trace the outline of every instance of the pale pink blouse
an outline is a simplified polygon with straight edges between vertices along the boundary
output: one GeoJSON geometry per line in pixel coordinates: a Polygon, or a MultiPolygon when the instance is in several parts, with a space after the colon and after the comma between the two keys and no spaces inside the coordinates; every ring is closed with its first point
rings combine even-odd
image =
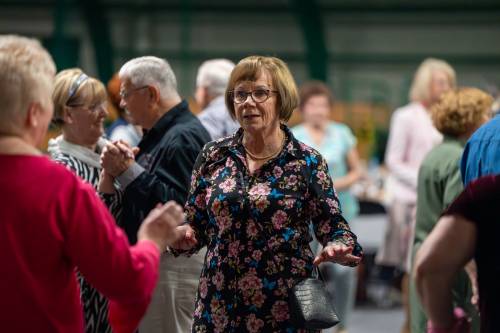
{"type": "Polygon", "coordinates": [[[410,203],[416,203],[416,194],[418,170],[424,158],[431,149],[442,141],[442,136],[435,128],[428,112],[421,103],[413,102],[396,110],[393,114],[391,120],[389,138],[386,151],[385,162],[390,172],[389,179],[390,185],[388,189],[392,198],[401,202],[410,203]]]}

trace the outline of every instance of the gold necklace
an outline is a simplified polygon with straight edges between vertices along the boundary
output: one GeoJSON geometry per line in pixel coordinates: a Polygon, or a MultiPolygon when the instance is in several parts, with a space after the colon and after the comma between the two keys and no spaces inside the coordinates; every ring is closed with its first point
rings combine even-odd
{"type": "Polygon", "coordinates": [[[248,150],[244,144],[243,145],[245,151],[247,155],[251,157],[251,159],[256,161],[265,160],[273,158],[278,155],[281,151],[283,147],[285,140],[285,134],[283,134],[279,148],[274,152],[267,156],[262,157],[258,156],[255,155],[248,150]]]}

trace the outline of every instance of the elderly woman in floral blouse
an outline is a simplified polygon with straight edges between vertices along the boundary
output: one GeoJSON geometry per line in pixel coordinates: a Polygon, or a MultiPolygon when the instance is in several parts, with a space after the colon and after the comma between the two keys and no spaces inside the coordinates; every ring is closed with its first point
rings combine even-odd
{"type": "Polygon", "coordinates": [[[207,245],[207,254],[201,276],[194,315],[193,332],[304,332],[290,322],[288,294],[293,285],[312,274],[314,265],[326,260],[355,267],[361,259],[362,250],[341,213],[337,196],[324,159],[317,151],[296,140],[284,124],[298,104],[298,95],[295,83],[285,63],[279,59],[271,57],[251,56],[240,61],[232,72],[226,93],[226,104],[231,114],[242,126],[234,135],[207,144],[199,156],[193,172],[190,192],[186,206],[187,221],[192,229],[188,236],[176,245],[174,252],[194,252],[207,245]],[[324,250],[315,258],[309,246],[311,239],[308,226],[312,222],[318,240],[324,245],[324,250]]]}

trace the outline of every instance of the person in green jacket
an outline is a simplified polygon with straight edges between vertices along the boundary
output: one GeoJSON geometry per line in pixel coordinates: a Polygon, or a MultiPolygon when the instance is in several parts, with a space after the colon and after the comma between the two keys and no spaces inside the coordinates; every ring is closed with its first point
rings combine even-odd
{"type": "MultiPolygon", "coordinates": [[[[459,164],[465,142],[479,126],[489,119],[493,100],[491,96],[477,88],[463,88],[442,94],[440,99],[430,110],[434,125],[444,136],[443,142],[434,148],[428,153],[420,167],[418,177],[416,222],[412,255],[412,261],[420,246],[433,229],[443,211],[463,190],[459,164]]],[[[479,332],[478,311],[470,301],[473,295],[471,281],[466,271],[462,270],[456,280],[453,291],[454,305],[463,308],[472,320],[472,332],[479,332]]],[[[412,333],[426,333],[427,318],[418,297],[413,276],[410,282],[410,317],[412,333]]]]}

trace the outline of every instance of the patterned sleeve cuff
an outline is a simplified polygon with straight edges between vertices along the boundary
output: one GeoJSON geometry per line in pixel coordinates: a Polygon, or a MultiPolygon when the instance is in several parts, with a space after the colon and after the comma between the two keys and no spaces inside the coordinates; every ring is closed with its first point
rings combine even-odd
{"type": "Polygon", "coordinates": [[[169,247],[167,248],[166,253],[172,254],[175,257],[177,257],[181,255],[189,257],[193,255],[199,251],[199,250],[196,246],[189,250],[186,250],[176,249],[169,247]]]}
{"type": "MultiPolygon", "coordinates": [[[[351,231],[347,230],[340,230],[336,232],[335,232],[332,239],[329,243],[339,243],[343,244],[347,246],[351,246],[353,247],[352,254],[355,256],[359,257],[363,257],[364,254],[361,245],[357,242],[357,238],[351,231]]],[[[356,263],[349,263],[346,265],[351,266],[355,266],[358,264],[356,263]]]]}

